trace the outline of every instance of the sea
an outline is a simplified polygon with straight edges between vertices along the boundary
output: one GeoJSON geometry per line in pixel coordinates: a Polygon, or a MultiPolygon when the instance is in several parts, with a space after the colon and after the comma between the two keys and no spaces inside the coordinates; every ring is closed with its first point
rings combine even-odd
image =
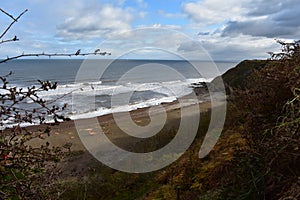
{"type": "MultiPolygon", "coordinates": [[[[220,74],[235,66],[237,62],[230,62],[218,61],[214,62],[204,61],[168,60],[110,60],[100,59],[96,60],[72,59],[49,59],[24,59],[14,60],[0,64],[0,76],[8,74],[11,70],[12,74],[7,78],[9,86],[26,89],[26,88],[34,85],[39,86],[38,80],[55,82],[59,83],[57,89],[38,93],[39,96],[49,102],[49,107],[53,104],[60,106],[68,105],[63,114],[72,119],[88,118],[117,112],[128,111],[174,101],[180,97],[187,95],[193,92],[191,84],[201,82],[209,82],[218,75],[215,72],[210,74],[211,69],[216,66],[220,74]],[[94,104],[93,106],[87,104],[92,97],[94,104]]],[[[27,100],[17,106],[31,110],[37,106],[32,100],[27,100]]],[[[8,125],[12,122],[8,119],[2,123],[8,125]]],[[[0,93],[6,92],[3,89],[0,93]]]]}

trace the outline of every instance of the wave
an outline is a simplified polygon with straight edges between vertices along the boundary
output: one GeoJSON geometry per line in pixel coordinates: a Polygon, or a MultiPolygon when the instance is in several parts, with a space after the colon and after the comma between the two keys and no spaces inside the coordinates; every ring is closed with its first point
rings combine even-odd
{"type": "MultiPolygon", "coordinates": [[[[95,81],[76,83],[70,83],[58,86],[57,90],[43,91],[38,94],[40,97],[51,102],[52,100],[57,105],[63,105],[66,103],[70,106],[66,111],[67,116],[74,120],[76,119],[89,118],[119,112],[125,112],[147,107],[158,105],[164,103],[172,102],[180,98],[193,92],[193,89],[189,86],[193,83],[204,82],[211,81],[203,78],[196,79],[177,80],[161,82],[133,83],[129,82],[118,85],[106,84],[101,81],[95,81]],[[122,104],[111,108],[110,101],[112,96],[118,96],[122,97],[122,94],[129,94],[127,93],[137,94],[136,99],[128,104],[122,104]],[[93,95],[95,98],[98,109],[97,110],[90,108],[86,103],[85,98],[89,98],[93,95]],[[82,98],[80,101],[82,105],[73,105],[72,95],[74,95],[78,98],[82,98]],[[71,109],[75,107],[79,108],[76,111],[71,109]],[[141,95],[141,98],[138,96],[141,95]]],[[[29,100],[21,106],[33,106],[31,101],[29,100]]],[[[7,127],[11,126],[11,121],[9,120],[3,123],[6,128],[7,127]]],[[[26,123],[21,125],[23,126],[35,125],[35,123],[33,124],[26,123]]]]}
{"type": "Polygon", "coordinates": [[[96,81],[76,83],[67,84],[58,86],[56,90],[41,92],[38,94],[42,97],[49,97],[53,96],[56,97],[60,95],[72,94],[76,94],[89,96],[93,95],[116,95],[116,94],[132,92],[137,91],[141,92],[142,91],[146,91],[150,90],[155,92],[164,94],[168,96],[174,95],[178,96],[182,96],[186,94],[183,90],[187,88],[191,83],[204,82],[210,81],[206,79],[201,78],[197,79],[192,79],[180,80],[161,82],[137,83],[133,83],[129,82],[117,85],[109,84],[105,84],[101,81],[96,81]]]}
{"type": "Polygon", "coordinates": [[[162,97],[164,98],[157,99],[153,99],[135,104],[118,106],[119,107],[105,108],[99,108],[96,110],[91,112],[81,113],[77,114],[73,112],[73,114],[69,116],[72,120],[82,119],[96,117],[114,113],[125,112],[136,110],[140,108],[144,108],[152,106],[159,105],[163,103],[168,103],[173,102],[178,99],[175,97],[162,97]]]}

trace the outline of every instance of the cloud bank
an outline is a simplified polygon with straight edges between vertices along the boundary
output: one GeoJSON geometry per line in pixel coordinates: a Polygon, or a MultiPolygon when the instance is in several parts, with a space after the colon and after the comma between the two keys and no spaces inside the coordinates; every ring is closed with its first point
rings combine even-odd
{"type": "MultiPolygon", "coordinates": [[[[164,2],[140,0],[68,0],[64,1],[52,0],[26,0],[16,3],[9,0],[3,0],[3,8],[17,12],[29,7],[29,11],[12,30],[11,36],[19,35],[21,40],[16,44],[12,44],[10,49],[4,49],[1,53],[1,58],[13,54],[45,51],[50,52],[71,52],[81,48],[83,52],[95,48],[98,44],[108,39],[115,39],[106,50],[112,53],[131,48],[136,44],[147,47],[158,44],[167,50],[192,55],[196,59],[202,57],[197,53],[201,47],[206,49],[213,59],[220,60],[239,60],[255,58],[268,58],[266,52],[279,50],[279,46],[275,43],[274,39],[295,40],[300,38],[300,5],[298,0],[272,0],[268,1],[262,0],[196,0],[192,1],[168,0],[164,2]],[[140,31],[138,35],[130,34],[133,30],[148,27],[172,30],[171,32],[161,33],[160,37],[150,34],[146,30],[140,31]],[[194,42],[179,41],[175,31],[183,33],[190,37],[194,42]]],[[[149,58],[154,57],[159,59],[159,55],[148,53],[149,58]]],[[[0,16],[2,22],[8,21],[6,17],[0,16]]]]}

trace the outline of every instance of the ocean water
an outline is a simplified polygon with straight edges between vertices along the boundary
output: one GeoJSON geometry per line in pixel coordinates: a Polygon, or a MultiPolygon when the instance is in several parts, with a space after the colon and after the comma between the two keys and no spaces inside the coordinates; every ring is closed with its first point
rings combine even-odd
{"type": "MultiPolygon", "coordinates": [[[[8,79],[10,85],[24,88],[34,85],[39,85],[37,80],[48,80],[54,82],[58,82],[58,89],[51,91],[38,93],[41,97],[49,101],[56,100],[54,104],[62,106],[67,102],[68,106],[64,114],[73,119],[84,118],[104,115],[114,112],[127,111],[173,101],[179,97],[192,93],[191,84],[204,81],[209,81],[215,77],[215,73],[209,74],[213,63],[202,61],[197,61],[192,64],[186,61],[174,60],[96,60],[62,59],[26,59],[22,60],[16,60],[6,63],[0,65],[0,75],[5,75],[11,71],[14,73],[8,79]],[[92,97],[96,104],[92,105],[87,104],[92,97]]],[[[238,63],[234,62],[215,62],[215,63],[221,74],[233,67],[238,63]]],[[[30,100],[19,105],[28,108],[34,108],[36,105],[30,100]]]]}

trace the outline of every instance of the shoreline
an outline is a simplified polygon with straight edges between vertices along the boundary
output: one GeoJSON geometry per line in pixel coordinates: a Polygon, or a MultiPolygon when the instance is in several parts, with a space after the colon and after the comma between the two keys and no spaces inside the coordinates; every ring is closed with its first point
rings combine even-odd
{"type": "MultiPolygon", "coordinates": [[[[61,146],[67,143],[72,143],[71,150],[74,151],[86,150],[79,137],[74,120],[69,121],[61,122],[56,125],[47,124],[27,126],[26,130],[34,134],[34,133],[43,131],[46,127],[50,127],[50,133],[48,137],[47,134],[43,134],[42,139],[36,137],[26,144],[36,147],[44,144],[49,141],[50,146],[61,146]]],[[[120,146],[128,146],[129,139],[124,139],[129,135],[125,136],[123,131],[119,129],[114,119],[114,114],[118,114],[129,113],[127,112],[122,112],[118,113],[113,113],[95,117],[92,118],[76,119],[78,121],[85,124],[85,130],[88,134],[93,135],[97,134],[100,130],[95,127],[100,125],[103,132],[115,143],[121,143],[120,146]],[[93,119],[97,119],[98,124],[92,123],[93,119]],[[120,142],[121,138],[125,141],[120,142]]],[[[149,110],[151,110],[152,115],[156,115],[160,113],[163,106],[167,114],[167,117],[165,127],[170,129],[178,125],[178,119],[180,120],[181,117],[180,112],[180,104],[178,100],[149,107],[140,108],[130,111],[129,112],[132,119],[137,125],[141,126],[145,126],[150,123],[149,110]]],[[[192,99],[190,98],[194,95],[187,95],[180,98],[181,103],[183,104],[182,107],[188,107],[199,106],[200,113],[208,111],[211,107],[211,103],[208,99],[210,94],[202,94],[204,95],[196,96],[198,98],[197,103],[194,98],[192,99]]],[[[198,109],[191,109],[191,115],[198,114],[192,111],[198,109]]],[[[127,120],[127,117],[123,119],[120,120],[127,120]]],[[[3,132],[9,131],[11,129],[8,129],[3,132]]]]}

